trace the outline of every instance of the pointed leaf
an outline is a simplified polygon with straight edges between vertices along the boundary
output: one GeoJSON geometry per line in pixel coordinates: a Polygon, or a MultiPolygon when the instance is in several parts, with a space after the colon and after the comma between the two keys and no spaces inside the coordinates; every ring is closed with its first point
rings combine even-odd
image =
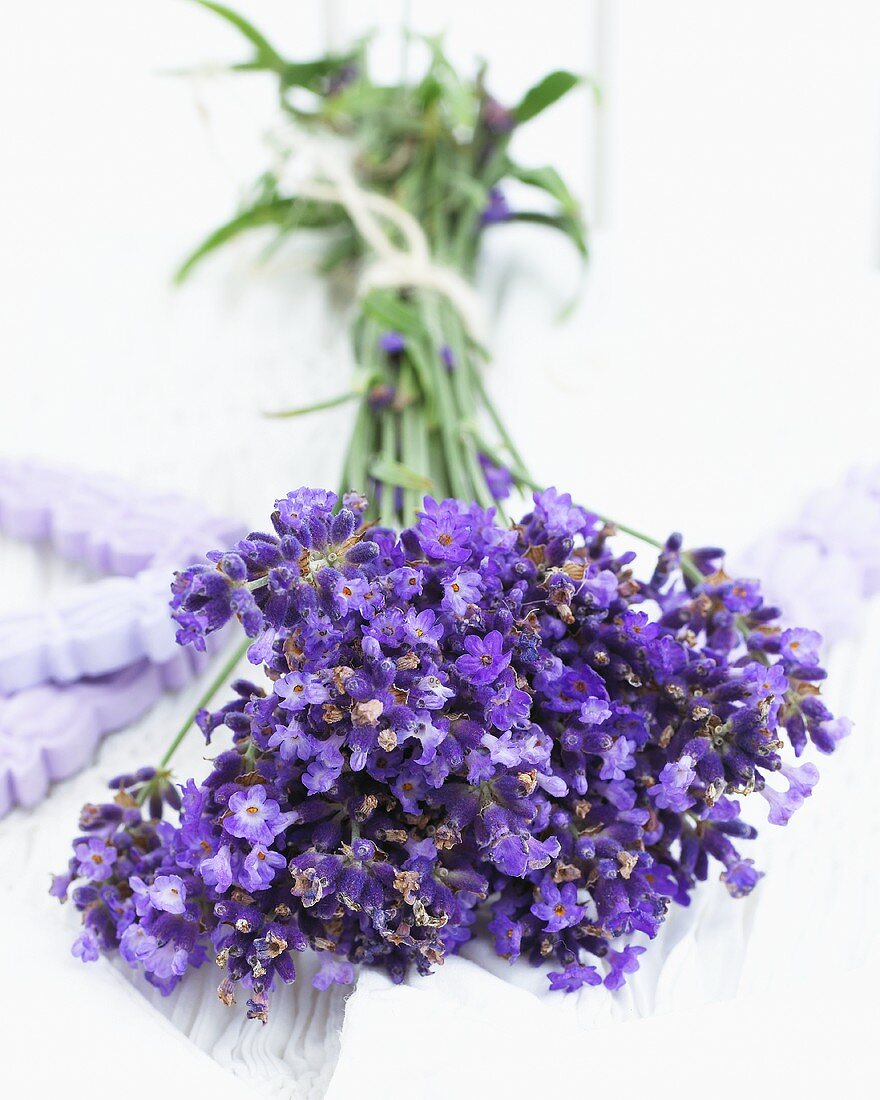
{"type": "Polygon", "coordinates": [[[574,217],[580,216],[578,203],[557,171],[551,166],[535,168],[525,168],[511,162],[508,169],[510,175],[524,184],[540,189],[558,202],[564,212],[574,217]]]}
{"type": "Polygon", "coordinates": [[[287,410],[265,412],[263,417],[274,419],[283,419],[297,417],[339,406],[357,398],[361,396],[356,392],[352,391],[347,393],[316,402],[310,405],[287,410]]]}
{"type": "Polygon", "coordinates": [[[178,270],[174,277],[175,283],[181,283],[198,263],[208,255],[243,232],[268,225],[282,225],[291,215],[294,200],[285,199],[259,204],[244,211],[214,231],[191,253],[178,270]]]}
{"type": "Polygon", "coordinates": [[[424,493],[431,491],[433,487],[431,480],[394,459],[380,457],[373,461],[369,471],[372,477],[379,481],[405,489],[415,490],[424,493]]]}
{"type": "Polygon", "coordinates": [[[588,255],[588,245],[583,224],[579,219],[566,214],[552,215],[541,212],[527,211],[518,211],[511,216],[511,220],[543,225],[562,231],[573,243],[585,260],[588,255]]]}
{"type": "Polygon", "coordinates": [[[210,0],[194,0],[201,6],[215,13],[238,29],[255,48],[262,67],[268,67],[279,73],[285,66],[285,61],[270,44],[266,38],[250,23],[237,13],[224,5],[210,0]]]}
{"type": "Polygon", "coordinates": [[[547,75],[537,84],[527,91],[514,112],[518,123],[526,122],[553,104],[581,82],[581,77],[566,70],[557,70],[547,75]]]}

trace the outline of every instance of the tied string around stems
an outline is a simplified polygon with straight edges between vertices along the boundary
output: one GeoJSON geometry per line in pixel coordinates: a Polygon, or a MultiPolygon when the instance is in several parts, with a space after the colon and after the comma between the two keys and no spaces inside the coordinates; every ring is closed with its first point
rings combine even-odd
{"type": "Polygon", "coordinates": [[[452,268],[433,259],[427,237],[416,218],[397,202],[376,192],[365,189],[359,184],[347,160],[324,142],[307,142],[305,155],[314,162],[314,170],[303,179],[293,172],[296,161],[284,166],[279,174],[279,182],[286,183],[301,197],[342,206],[360,235],[375,255],[362,271],[358,284],[357,298],[362,299],[371,291],[379,288],[396,290],[421,289],[435,292],[446,298],[457,312],[468,335],[478,344],[484,344],[487,328],[484,309],[476,291],[466,279],[452,268]],[[394,241],[394,230],[403,242],[402,246],[394,241]]]}

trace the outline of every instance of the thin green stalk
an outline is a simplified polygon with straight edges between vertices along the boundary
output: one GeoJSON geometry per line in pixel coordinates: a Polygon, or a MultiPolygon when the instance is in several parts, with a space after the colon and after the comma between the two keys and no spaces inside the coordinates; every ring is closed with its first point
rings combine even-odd
{"type": "Polygon", "coordinates": [[[481,403],[486,410],[495,429],[506,448],[516,463],[521,469],[525,469],[525,463],[518,449],[514,443],[488,392],[481,371],[469,356],[464,366],[469,369],[481,403]]]}
{"type": "MultiPolygon", "coordinates": [[[[411,366],[405,363],[401,370],[399,393],[400,400],[403,406],[400,416],[400,451],[403,464],[418,474],[430,479],[430,474],[426,466],[422,438],[425,428],[425,418],[421,399],[414,373],[411,366]]],[[[421,502],[421,494],[417,489],[405,488],[404,493],[402,518],[404,527],[412,523],[421,502]]]]}
{"type": "MultiPolygon", "coordinates": [[[[389,409],[385,409],[380,415],[380,437],[382,457],[393,462],[396,458],[394,413],[389,409]]],[[[384,480],[381,484],[380,517],[380,522],[382,526],[393,528],[397,526],[397,513],[395,501],[396,493],[396,487],[384,480]]]]}
{"type": "Polygon", "coordinates": [[[425,329],[431,334],[431,339],[410,349],[412,355],[421,355],[436,396],[440,434],[446,466],[453,495],[463,500],[473,499],[473,491],[468,474],[462,458],[460,442],[457,438],[455,411],[447,376],[438,354],[439,341],[430,314],[430,307],[427,294],[421,292],[417,297],[425,329]]]}
{"type": "Polygon", "coordinates": [[[217,692],[226,682],[246,652],[251,643],[251,639],[247,639],[238,645],[202,695],[189,715],[169,745],[159,764],[159,770],[166,768],[177,749],[192,726],[198,713],[209,704],[211,700],[217,692]]]}
{"type": "Polygon", "coordinates": [[[343,471],[339,494],[340,498],[350,490],[363,491],[366,487],[367,468],[369,460],[369,443],[368,434],[370,430],[371,410],[366,395],[362,400],[354,423],[343,467],[343,471]]]}
{"type": "Polygon", "coordinates": [[[288,410],[268,411],[263,413],[264,418],[279,419],[293,418],[336,407],[356,399],[359,395],[357,391],[352,391],[308,405],[288,410]]]}

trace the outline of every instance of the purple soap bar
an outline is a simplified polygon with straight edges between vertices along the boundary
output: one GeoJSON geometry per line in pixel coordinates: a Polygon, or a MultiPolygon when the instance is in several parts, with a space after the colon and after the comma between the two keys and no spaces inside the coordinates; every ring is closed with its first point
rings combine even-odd
{"type": "Polygon", "coordinates": [[[158,664],[143,660],[120,671],[94,679],[84,679],[68,685],[44,684],[11,696],[0,696],[0,818],[16,805],[28,808],[45,797],[51,783],[64,779],[79,771],[90,762],[99,743],[104,736],[137,720],[151,708],[163,691],[180,689],[204,666],[204,655],[179,649],[170,661],[158,664]]]}

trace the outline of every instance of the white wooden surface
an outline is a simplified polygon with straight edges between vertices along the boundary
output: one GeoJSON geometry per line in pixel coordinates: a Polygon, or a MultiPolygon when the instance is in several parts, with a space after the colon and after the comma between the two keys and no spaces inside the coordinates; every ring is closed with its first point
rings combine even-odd
{"type": "MultiPolygon", "coordinates": [[[[597,71],[605,84],[601,114],[582,92],[522,133],[522,160],[556,163],[572,181],[594,223],[594,256],[579,306],[568,325],[554,326],[555,315],[577,286],[578,266],[566,247],[531,228],[493,231],[482,275],[483,290],[497,306],[492,385],[537,474],[620,519],[655,532],[682,527],[691,540],[745,546],[763,527],[779,524],[811,485],[834,480],[851,462],[878,460],[875,375],[880,343],[880,7],[868,0],[839,3],[769,0],[500,3],[246,1],[238,5],[291,51],[303,57],[370,24],[381,26],[380,65],[398,64],[391,31],[401,11],[419,31],[445,28],[455,58],[488,57],[498,97],[509,100],[551,66],[597,71]]],[[[345,410],[294,425],[259,421],[259,411],[338,392],[349,364],[344,326],[327,320],[327,303],[301,252],[290,250],[259,268],[256,243],[246,243],[213,262],[183,291],[170,290],[169,273],[191,244],[223,218],[265,161],[259,134],[275,119],[271,86],[257,78],[179,80],[162,71],[242,55],[234,34],[183,0],[92,0],[84,5],[34,0],[5,14],[0,49],[0,380],[0,449],[122,472],[157,486],[181,485],[221,509],[259,521],[276,495],[294,484],[335,482],[345,410]]],[[[817,953],[838,964],[865,917],[859,865],[877,831],[835,776],[836,761],[826,765],[826,788],[836,790],[825,855],[843,876],[834,909],[846,931],[826,925],[803,959],[791,946],[791,928],[828,914],[810,879],[786,876],[787,924],[760,926],[753,968],[772,967],[773,950],[782,950],[781,975],[805,971],[800,1011],[786,1004],[784,1029],[792,1042],[825,1011],[810,977],[840,1009],[830,1044],[847,1047],[847,1067],[867,1066],[870,1051],[848,1042],[859,1024],[861,980],[848,971],[830,987],[817,953]],[[835,828],[859,842],[841,850],[835,828]]],[[[0,937],[13,951],[17,989],[1,1011],[21,1083],[57,1080],[45,1037],[17,1006],[40,995],[64,1012],[51,1041],[69,1057],[88,1045],[90,1012],[112,1033],[114,1013],[108,1003],[88,1008],[89,975],[60,961],[56,913],[40,910],[38,950],[23,900],[6,891],[0,911],[0,937]]],[[[22,860],[60,863],[74,791],[61,792],[24,826],[19,815],[0,828],[4,878],[22,860]]],[[[724,1019],[704,1024],[751,1040],[746,1014],[734,1005],[724,1019]]],[[[120,738],[106,750],[105,767],[150,747],[120,738]]],[[[762,1052],[763,1077],[745,1094],[762,1096],[778,1065],[770,1046],[762,1052]]],[[[772,979],[746,1009],[770,1026],[772,979]]],[[[169,703],[147,735],[158,744],[182,703],[169,703]]],[[[806,815],[823,811],[821,786],[806,815]]],[[[135,1082],[128,1095],[147,1095],[147,1082],[135,1082]]],[[[659,1024],[654,1048],[671,1041],[659,1024]]],[[[866,965],[858,948],[847,965],[866,965]]]]}

